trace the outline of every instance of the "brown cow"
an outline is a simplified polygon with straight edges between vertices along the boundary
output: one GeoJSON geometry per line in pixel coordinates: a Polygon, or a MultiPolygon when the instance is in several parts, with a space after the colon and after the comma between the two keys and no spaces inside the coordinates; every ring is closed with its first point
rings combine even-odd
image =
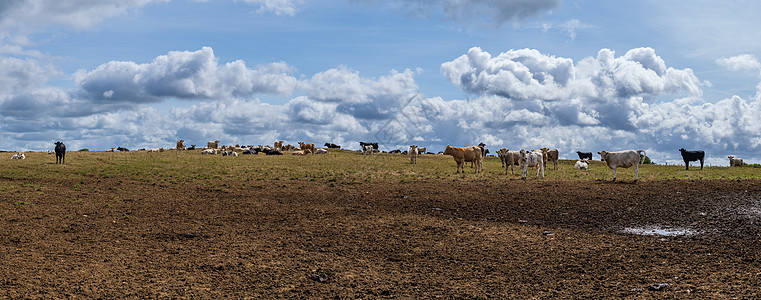
{"type": "Polygon", "coordinates": [[[305,150],[295,151],[290,154],[300,156],[305,156],[311,153],[312,153],[310,149],[303,149],[305,150]]]}
{"type": "Polygon", "coordinates": [[[180,139],[182,140],[178,140],[176,146],[176,150],[185,150],[184,140],[180,139]]]}
{"type": "Polygon", "coordinates": [[[314,153],[316,149],[314,143],[312,143],[298,142],[301,150],[310,150],[310,153],[314,153]]]}
{"type": "Polygon", "coordinates": [[[546,165],[547,161],[552,162],[554,165],[554,169],[557,170],[557,166],[559,157],[559,151],[556,149],[549,149],[545,147],[540,150],[543,152],[544,158],[544,163],[546,168],[546,165]]]}
{"type": "Polygon", "coordinates": [[[464,174],[464,166],[465,162],[469,161],[473,161],[475,164],[475,172],[478,173],[482,170],[482,161],[483,157],[482,154],[483,148],[478,146],[460,147],[453,147],[448,144],[443,154],[453,156],[453,157],[457,164],[457,172],[458,174],[461,168],[464,174]]]}
{"type": "Polygon", "coordinates": [[[511,151],[505,148],[498,150],[497,152],[505,168],[505,175],[507,175],[507,169],[509,168],[514,176],[514,166],[519,166],[520,155],[520,151],[511,151]]]}

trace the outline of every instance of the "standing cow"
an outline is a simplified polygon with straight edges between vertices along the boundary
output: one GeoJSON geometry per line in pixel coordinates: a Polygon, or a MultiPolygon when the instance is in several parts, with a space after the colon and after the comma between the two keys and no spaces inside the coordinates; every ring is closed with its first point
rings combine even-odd
{"type": "Polygon", "coordinates": [[[576,152],[580,160],[585,160],[583,159],[591,160],[593,159],[592,152],[582,152],[578,151],[576,152]]]}
{"type": "Polygon", "coordinates": [[[442,153],[445,155],[452,155],[457,165],[457,173],[459,173],[461,168],[464,174],[464,168],[465,162],[470,161],[474,162],[475,168],[475,173],[480,173],[482,166],[482,155],[483,147],[476,146],[462,147],[453,147],[447,144],[445,151],[442,153]]]}
{"type": "Polygon", "coordinates": [[[56,164],[64,164],[65,158],[66,147],[63,142],[57,141],[55,144],[56,164]]]}
{"type": "Polygon", "coordinates": [[[408,154],[410,159],[410,163],[412,164],[416,164],[416,162],[418,154],[418,150],[416,145],[411,145],[409,148],[408,154]]]}
{"type": "Polygon", "coordinates": [[[744,163],[742,158],[736,158],[733,156],[728,156],[730,163],[730,167],[735,167],[733,166],[739,167],[743,167],[744,163]]]}
{"type": "Polygon", "coordinates": [[[612,152],[602,151],[598,153],[613,171],[613,181],[617,180],[616,179],[616,168],[619,167],[625,168],[634,167],[635,173],[635,178],[634,182],[637,182],[638,178],[638,167],[645,154],[645,150],[626,150],[624,151],[612,152]]]}
{"type": "Polygon", "coordinates": [[[701,169],[702,170],[704,163],[704,158],[705,154],[704,151],[700,150],[696,151],[688,151],[683,148],[679,149],[679,150],[684,161],[685,162],[686,170],[689,170],[689,162],[694,161],[700,161],[701,169]]]}
{"type": "Polygon", "coordinates": [[[520,157],[519,164],[522,178],[526,179],[528,172],[528,168],[532,167],[537,169],[536,174],[536,178],[538,178],[541,169],[542,178],[544,178],[545,171],[544,158],[544,154],[540,151],[536,150],[532,151],[528,151],[522,148],[520,152],[520,157]]]}

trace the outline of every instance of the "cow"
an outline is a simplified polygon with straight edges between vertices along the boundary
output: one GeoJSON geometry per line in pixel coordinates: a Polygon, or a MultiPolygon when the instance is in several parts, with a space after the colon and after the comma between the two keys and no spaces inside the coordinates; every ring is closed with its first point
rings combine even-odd
{"type": "Polygon", "coordinates": [[[545,147],[541,149],[543,153],[547,154],[546,155],[545,160],[545,165],[548,161],[552,162],[554,166],[554,170],[557,170],[557,166],[559,157],[559,151],[556,149],[549,149],[545,147]]]}
{"type": "Polygon", "coordinates": [[[536,168],[536,178],[538,178],[540,170],[542,175],[543,179],[545,171],[543,153],[537,150],[529,151],[521,148],[520,152],[520,157],[519,164],[522,178],[526,179],[528,172],[528,167],[536,168]]]}
{"type": "Polygon", "coordinates": [[[733,156],[728,156],[728,157],[730,161],[730,167],[735,167],[733,166],[739,167],[743,167],[744,163],[742,158],[736,158],[733,156]]]}
{"type": "Polygon", "coordinates": [[[10,158],[13,159],[18,159],[22,160],[25,159],[25,155],[24,154],[19,152],[20,153],[15,154],[10,158]]]}
{"type": "Polygon", "coordinates": [[[584,152],[576,151],[577,154],[580,160],[585,160],[583,159],[591,160],[593,159],[592,154],[593,156],[592,152],[584,152]]]}
{"type": "Polygon", "coordinates": [[[147,150],[147,152],[163,152],[164,150],[164,148],[162,147],[160,148],[155,148],[147,150]]]}
{"type": "Polygon", "coordinates": [[[303,149],[305,150],[295,151],[291,153],[292,155],[301,156],[305,156],[311,153],[312,153],[310,149],[303,149]]]}
{"type": "Polygon", "coordinates": [[[130,151],[129,149],[122,147],[117,147],[116,149],[117,151],[126,152],[130,151]]]}
{"type": "Polygon", "coordinates": [[[371,145],[364,145],[362,151],[364,156],[365,155],[372,155],[374,151],[373,150],[373,146],[371,145]]]}
{"type": "Polygon", "coordinates": [[[247,149],[243,151],[242,154],[247,155],[252,155],[250,154],[257,155],[258,153],[258,151],[254,149],[247,149]]]}
{"type": "Polygon", "coordinates": [[[425,148],[427,147],[419,147],[418,146],[417,151],[419,155],[424,154],[425,154],[427,149],[425,148]]]}
{"type": "Polygon", "coordinates": [[[314,153],[315,154],[327,154],[328,152],[328,150],[320,148],[317,148],[314,153]]]}
{"type": "Polygon", "coordinates": [[[588,170],[588,162],[586,159],[582,159],[582,160],[577,161],[574,166],[574,169],[584,170],[588,170]]]}
{"type": "Polygon", "coordinates": [[[378,150],[379,148],[379,147],[377,142],[373,143],[364,142],[360,142],[360,145],[363,152],[364,150],[366,145],[371,145],[373,150],[378,150]]]}
{"type": "Polygon", "coordinates": [[[66,148],[65,144],[59,141],[58,141],[54,144],[56,145],[55,149],[56,157],[56,164],[64,164],[65,158],[66,148]]]}
{"type": "Polygon", "coordinates": [[[280,151],[284,150],[283,149],[283,142],[285,141],[278,141],[274,142],[274,149],[280,151]]]}
{"type": "Polygon", "coordinates": [[[497,152],[501,159],[503,163],[503,167],[505,168],[505,175],[507,175],[507,169],[510,168],[512,174],[514,175],[514,166],[519,166],[520,156],[520,151],[511,151],[507,149],[503,148],[497,152]]]}
{"type": "MultiPolygon", "coordinates": [[[[301,150],[310,150],[309,154],[310,153],[314,153],[315,151],[315,147],[314,143],[312,143],[298,142],[299,146],[301,150]]],[[[279,149],[274,149],[277,150],[279,149]]]]}
{"type": "Polygon", "coordinates": [[[688,151],[683,148],[679,149],[679,150],[684,161],[685,162],[686,170],[689,170],[689,162],[694,161],[700,161],[701,169],[702,170],[704,163],[704,158],[705,154],[704,151],[700,150],[696,151],[688,151]]]}
{"type": "Polygon", "coordinates": [[[329,149],[340,149],[341,147],[342,146],[332,143],[326,143],[323,145],[329,149]]]}
{"type": "Polygon", "coordinates": [[[634,167],[635,173],[635,178],[634,182],[637,182],[638,178],[638,169],[642,159],[645,154],[645,150],[624,150],[626,151],[609,152],[605,151],[597,152],[607,164],[613,171],[613,180],[615,183],[616,177],[616,168],[619,167],[625,168],[634,167]]]}
{"type": "Polygon", "coordinates": [[[176,144],[176,150],[185,150],[186,148],[184,144],[184,140],[180,139],[182,140],[178,140],[176,144]]]}
{"type": "Polygon", "coordinates": [[[416,164],[416,162],[418,154],[418,150],[416,145],[411,145],[409,148],[408,153],[411,165],[412,164],[416,164]]]}
{"type": "Polygon", "coordinates": [[[482,161],[483,147],[476,146],[460,147],[454,147],[447,145],[443,154],[452,156],[457,164],[457,172],[458,174],[461,168],[464,174],[464,166],[465,162],[470,161],[475,162],[475,172],[480,174],[482,167],[482,161]]]}
{"type": "Polygon", "coordinates": [[[208,149],[203,149],[201,152],[202,155],[212,155],[217,154],[217,150],[214,148],[206,148],[208,149]]]}
{"type": "Polygon", "coordinates": [[[233,151],[224,151],[226,152],[222,152],[222,156],[228,156],[237,157],[240,155],[237,152],[233,151]]]}
{"type": "Polygon", "coordinates": [[[114,152],[115,150],[115,148],[111,147],[113,148],[109,148],[111,149],[104,151],[107,152],[114,152]]]}
{"type": "Polygon", "coordinates": [[[214,149],[219,148],[219,140],[214,140],[216,141],[211,141],[207,142],[207,148],[212,148],[214,149]]]}

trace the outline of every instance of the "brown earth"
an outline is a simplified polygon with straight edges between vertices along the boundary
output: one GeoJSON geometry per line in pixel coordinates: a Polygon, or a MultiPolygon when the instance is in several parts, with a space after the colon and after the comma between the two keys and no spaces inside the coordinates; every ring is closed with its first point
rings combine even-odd
{"type": "Polygon", "coordinates": [[[502,180],[425,180],[403,183],[377,180],[361,183],[296,180],[249,181],[152,184],[108,178],[94,179],[90,182],[30,182],[26,191],[0,191],[5,209],[0,216],[0,298],[121,298],[125,297],[214,298],[571,298],[640,297],[649,298],[761,298],[761,223],[761,181],[685,180],[646,181],[635,184],[602,181],[502,180]],[[675,236],[630,234],[638,230],[675,230],[675,236]],[[670,288],[651,292],[647,286],[666,282],[670,288]]]}

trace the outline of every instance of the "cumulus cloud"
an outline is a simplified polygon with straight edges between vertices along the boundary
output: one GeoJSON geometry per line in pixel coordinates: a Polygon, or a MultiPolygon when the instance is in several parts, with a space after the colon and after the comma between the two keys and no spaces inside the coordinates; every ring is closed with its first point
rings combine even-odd
{"type": "Polygon", "coordinates": [[[115,103],[121,102],[132,103],[143,103],[158,102],[167,98],[188,99],[198,99],[244,97],[262,93],[279,94],[287,95],[291,93],[297,84],[297,79],[290,75],[293,69],[284,63],[276,63],[250,68],[242,61],[220,64],[211,47],[205,47],[200,50],[192,52],[186,51],[173,51],[158,57],[150,63],[143,64],[115,61],[104,64],[91,71],[80,70],[74,74],[74,81],[82,89],[83,97],[97,101],[115,103]]]}
{"type": "Polygon", "coordinates": [[[744,54],[730,57],[722,57],[716,60],[716,63],[727,68],[728,69],[734,71],[761,71],[761,64],[755,56],[751,54],[744,54]]]}

